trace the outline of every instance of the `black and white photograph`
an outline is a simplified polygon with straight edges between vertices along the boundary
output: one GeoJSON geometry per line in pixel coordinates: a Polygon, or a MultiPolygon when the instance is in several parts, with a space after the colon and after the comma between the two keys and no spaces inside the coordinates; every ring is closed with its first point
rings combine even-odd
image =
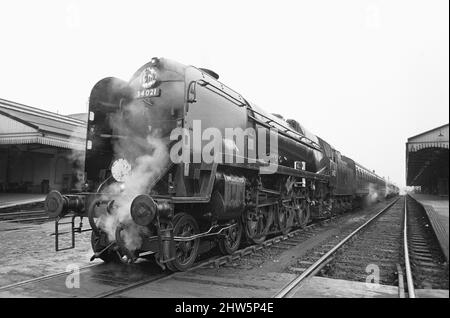
{"type": "Polygon", "coordinates": [[[30,298],[81,298],[148,299],[152,308],[159,303],[162,313],[208,315],[219,313],[277,314],[291,305],[297,312],[300,299],[423,298],[449,298],[449,2],[445,0],[279,0],[140,0],[118,1],[94,0],[1,0],[0,5],[0,289],[1,299],[30,298]]]}

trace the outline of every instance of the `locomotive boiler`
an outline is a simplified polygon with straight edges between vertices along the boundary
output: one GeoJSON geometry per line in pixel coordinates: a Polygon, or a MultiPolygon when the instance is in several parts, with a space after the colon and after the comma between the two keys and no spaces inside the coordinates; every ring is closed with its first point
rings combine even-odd
{"type": "Polygon", "coordinates": [[[230,254],[237,250],[244,239],[254,245],[260,243],[270,234],[289,232],[292,228],[305,226],[312,218],[322,218],[349,210],[362,199],[369,196],[383,197],[396,192],[392,185],[352,160],[342,155],[324,140],[312,134],[295,120],[285,120],[280,116],[269,114],[217,80],[219,75],[210,70],[187,66],[164,58],[153,58],[126,81],[111,77],[99,81],[92,89],[89,101],[85,163],[86,182],[83,192],[63,195],[56,191],[50,192],[46,199],[46,208],[50,216],[56,218],[56,239],[57,243],[59,223],[66,214],[72,217],[72,234],[83,231],[82,226],[75,226],[75,218],[87,218],[92,229],[91,240],[94,256],[107,261],[135,262],[139,257],[152,257],[161,267],[181,272],[192,266],[198,254],[216,245],[223,254],[230,254]]]}

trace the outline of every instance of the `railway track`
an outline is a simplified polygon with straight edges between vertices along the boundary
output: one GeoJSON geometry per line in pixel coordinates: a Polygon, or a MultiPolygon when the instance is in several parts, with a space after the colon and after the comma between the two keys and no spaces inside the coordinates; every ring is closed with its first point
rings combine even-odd
{"type": "MultiPolygon", "coordinates": [[[[190,281],[198,279],[198,274],[203,275],[207,270],[224,268],[241,259],[250,258],[264,257],[264,252],[272,249],[281,250],[288,250],[309,239],[314,238],[323,226],[334,227],[333,222],[340,218],[338,217],[311,224],[304,228],[296,230],[285,235],[280,235],[267,240],[260,245],[247,246],[231,255],[218,257],[209,255],[206,259],[200,259],[195,266],[186,272],[170,273],[162,271],[157,265],[144,261],[136,264],[124,266],[120,264],[100,264],[80,269],[80,289],[67,289],[65,282],[71,273],[64,272],[42,278],[38,278],[29,282],[20,283],[0,288],[0,297],[7,297],[13,295],[40,297],[121,297],[128,292],[138,289],[142,286],[148,286],[154,291],[159,289],[155,286],[162,286],[173,281],[178,286],[184,282],[187,287],[190,281]]],[[[263,293],[255,296],[270,297],[275,291],[262,286],[263,293]]],[[[231,288],[236,284],[226,280],[219,283],[231,288]]],[[[160,294],[149,296],[163,297],[168,295],[160,294]]],[[[208,282],[209,286],[214,286],[214,283],[208,282]]]]}
{"type": "Polygon", "coordinates": [[[426,214],[421,205],[413,199],[408,196],[406,200],[407,205],[404,207],[407,211],[407,233],[409,233],[407,238],[411,271],[412,276],[415,289],[449,289],[449,272],[448,265],[426,214]]]}
{"type": "MultiPolygon", "coordinates": [[[[245,259],[250,260],[260,257],[267,261],[267,252],[270,248],[278,251],[289,250],[297,247],[302,243],[320,236],[320,231],[326,230],[321,226],[333,228],[337,225],[331,223],[335,220],[325,220],[320,223],[312,224],[306,228],[297,230],[286,235],[281,235],[265,241],[260,245],[246,247],[231,255],[210,259],[198,265],[186,272],[180,272],[153,282],[134,290],[128,289],[123,292],[116,293],[107,296],[116,297],[265,297],[271,297],[282,286],[278,286],[285,278],[282,273],[271,273],[265,277],[256,276],[245,269],[238,275],[234,269],[237,264],[245,259]]],[[[369,209],[364,213],[371,214],[375,213],[369,209]]],[[[351,223],[350,227],[354,229],[355,224],[351,223]]]]}
{"type": "Polygon", "coordinates": [[[45,210],[41,210],[25,211],[0,213],[0,222],[11,222],[32,223],[38,223],[48,221],[52,219],[47,216],[47,215],[45,210]]]}
{"type": "Polygon", "coordinates": [[[259,245],[253,245],[242,248],[231,255],[221,256],[215,256],[209,257],[205,260],[200,260],[191,268],[184,272],[177,272],[173,273],[163,272],[155,277],[148,277],[130,284],[118,287],[106,292],[96,295],[95,298],[104,298],[117,296],[135,288],[137,288],[146,284],[154,283],[165,280],[183,280],[185,275],[207,268],[219,268],[244,257],[253,255],[265,249],[275,248],[280,249],[288,249],[295,245],[300,241],[304,240],[313,235],[313,229],[314,229],[335,219],[336,217],[323,220],[311,224],[303,228],[298,229],[287,234],[274,237],[265,241],[259,245]]]}
{"type": "Polygon", "coordinates": [[[51,220],[48,216],[44,208],[44,201],[39,201],[37,202],[28,203],[2,208],[0,211],[0,223],[4,222],[23,223],[35,223],[39,224],[51,220]]]}
{"type": "Polygon", "coordinates": [[[0,287],[0,298],[9,297],[84,297],[92,298],[97,297],[105,297],[111,294],[144,284],[169,275],[156,266],[150,266],[147,262],[143,262],[125,266],[117,263],[104,263],[94,264],[78,268],[74,265],[70,265],[66,271],[40,277],[0,287]]]}
{"type": "MultiPolygon", "coordinates": [[[[60,272],[0,287],[0,298],[19,295],[23,296],[40,297],[83,297],[102,298],[111,297],[122,293],[134,288],[163,279],[183,275],[185,272],[179,272],[173,273],[161,270],[159,266],[149,262],[143,261],[130,265],[101,263],[78,268],[80,288],[67,288],[66,282],[69,276],[74,274],[72,266],[70,271],[60,272]]],[[[267,240],[260,245],[256,245],[249,246],[235,252],[234,254],[220,257],[214,256],[205,260],[201,260],[187,271],[188,272],[207,267],[219,267],[224,265],[229,262],[245,256],[250,255],[265,248],[270,248],[276,245],[289,244],[289,241],[296,240],[307,237],[310,230],[324,223],[330,222],[331,218],[318,223],[314,223],[285,235],[281,235],[267,240]]]]}
{"type": "Polygon", "coordinates": [[[432,236],[432,230],[428,227],[427,235],[423,235],[426,220],[423,211],[416,209],[412,211],[410,199],[406,197],[393,202],[358,228],[341,239],[328,243],[332,248],[322,247],[313,254],[314,261],[308,260],[311,264],[277,293],[274,297],[278,298],[293,297],[311,277],[318,275],[331,278],[367,282],[368,274],[376,272],[379,276],[368,282],[385,285],[398,286],[398,297],[416,298],[416,289],[424,286],[416,279],[422,277],[430,284],[430,276],[433,282],[428,288],[439,289],[448,289],[448,266],[445,274],[446,265],[442,263],[442,255],[439,254],[437,242],[432,236]],[[429,275],[434,272],[434,276],[429,275]]]}
{"type": "MultiPolygon", "coordinates": [[[[208,292],[208,288],[227,289],[233,295],[235,287],[238,289],[245,285],[248,290],[244,297],[266,297],[272,293],[272,289],[264,286],[264,281],[258,282],[262,290],[256,291],[254,284],[247,284],[240,281],[239,277],[222,277],[218,272],[220,268],[224,268],[246,257],[253,258],[260,256],[265,259],[264,251],[269,249],[284,250],[288,250],[302,242],[312,238],[317,234],[317,230],[324,225],[326,226],[330,223],[339,218],[339,216],[331,219],[323,220],[319,222],[311,224],[302,229],[296,230],[285,235],[280,235],[265,241],[262,244],[249,246],[239,250],[231,255],[210,258],[204,261],[198,262],[197,265],[185,272],[180,272],[174,273],[156,280],[152,280],[144,289],[151,290],[151,294],[142,293],[148,297],[174,297],[173,293],[178,292],[173,289],[173,285],[181,288],[182,297],[212,297],[208,292]],[[191,294],[192,290],[191,284],[200,284],[201,287],[208,286],[203,292],[199,287],[195,294],[191,294]],[[211,276],[205,271],[217,271],[217,275],[211,276]]],[[[146,284],[140,282],[129,287],[126,286],[102,295],[100,297],[129,297],[126,292],[146,284]]],[[[138,293],[138,298],[143,296],[138,293]]]]}
{"type": "MultiPolygon", "coordinates": [[[[102,263],[79,268],[80,280],[80,288],[68,289],[65,284],[67,279],[72,272],[60,272],[5,286],[0,287],[0,297],[18,296],[45,297],[111,297],[148,283],[154,282],[164,278],[176,277],[185,273],[170,273],[162,271],[160,267],[147,261],[143,261],[133,265],[107,264],[102,263]]],[[[231,255],[223,256],[209,256],[201,258],[188,272],[204,268],[218,268],[243,257],[255,254],[265,249],[288,249],[311,236],[314,235],[314,229],[330,222],[341,216],[312,223],[304,228],[295,230],[285,235],[280,235],[267,240],[259,245],[246,246],[231,255]]]]}

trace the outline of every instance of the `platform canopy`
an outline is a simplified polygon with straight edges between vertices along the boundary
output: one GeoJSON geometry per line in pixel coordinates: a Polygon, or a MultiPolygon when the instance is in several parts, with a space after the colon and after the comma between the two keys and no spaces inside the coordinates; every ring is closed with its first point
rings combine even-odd
{"type": "Polygon", "coordinates": [[[408,138],[406,145],[406,184],[409,186],[422,186],[428,193],[443,194],[448,194],[448,180],[449,172],[448,168],[449,156],[449,124],[447,124],[422,133],[412,137],[408,138]]]}
{"type": "Polygon", "coordinates": [[[38,144],[42,145],[75,150],[84,150],[85,144],[86,122],[77,118],[61,115],[21,104],[2,99],[0,99],[0,145],[38,144]]]}

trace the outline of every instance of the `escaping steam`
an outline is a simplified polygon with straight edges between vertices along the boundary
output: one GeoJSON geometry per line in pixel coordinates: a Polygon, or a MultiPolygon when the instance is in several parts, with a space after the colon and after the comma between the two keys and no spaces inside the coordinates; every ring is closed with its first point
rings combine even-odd
{"type": "Polygon", "coordinates": [[[67,155],[67,159],[71,165],[72,169],[72,179],[73,177],[72,185],[77,191],[81,191],[85,179],[84,176],[85,148],[84,141],[86,138],[86,128],[83,126],[77,126],[70,135],[69,140],[70,144],[75,148],[67,155]]]}
{"type": "Polygon", "coordinates": [[[106,194],[108,200],[115,200],[111,213],[105,213],[98,219],[98,226],[107,233],[109,240],[115,240],[117,227],[121,225],[123,229],[121,233],[121,237],[127,249],[133,251],[139,248],[142,243],[142,234],[148,234],[148,228],[132,222],[130,211],[132,201],[137,195],[149,193],[151,189],[167,165],[169,157],[167,146],[159,131],[149,126],[150,121],[148,108],[141,104],[131,104],[126,106],[123,112],[115,114],[111,119],[110,124],[113,129],[114,134],[120,136],[114,144],[114,160],[118,158],[124,158],[130,162],[132,167],[130,174],[126,176],[123,183],[114,182],[101,191],[106,194]]]}
{"type": "Polygon", "coordinates": [[[390,195],[394,194],[394,190],[390,185],[389,187],[387,182],[386,184],[385,189],[385,197],[389,197],[390,195]]]}
{"type": "Polygon", "coordinates": [[[366,197],[366,204],[370,205],[378,201],[378,192],[376,188],[376,185],[372,183],[369,183],[368,188],[369,192],[367,196],[366,197]]]}

